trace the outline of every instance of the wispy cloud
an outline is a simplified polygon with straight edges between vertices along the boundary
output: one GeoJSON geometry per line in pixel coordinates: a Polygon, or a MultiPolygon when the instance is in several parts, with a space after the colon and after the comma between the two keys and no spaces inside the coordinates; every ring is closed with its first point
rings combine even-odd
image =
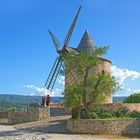
{"type": "Polygon", "coordinates": [[[111,72],[112,74],[116,79],[119,84],[120,91],[118,91],[116,92],[116,96],[118,95],[120,96],[122,94],[127,96],[136,92],[140,91],[140,90],[136,90],[126,87],[126,81],[127,79],[132,80],[132,81],[137,79],[140,78],[140,73],[136,71],[130,70],[123,68],[119,68],[116,66],[111,66],[111,72]]]}
{"type": "MultiPolygon", "coordinates": [[[[128,94],[129,93],[139,92],[140,90],[132,90],[129,88],[125,89],[125,85],[124,84],[126,79],[134,80],[140,77],[140,73],[132,70],[118,68],[117,66],[112,66],[111,68],[111,72],[112,74],[116,79],[119,83],[120,84],[120,88],[123,89],[127,90],[128,94]]],[[[31,94],[33,96],[39,95],[41,96],[50,94],[48,95],[52,96],[63,96],[62,94],[64,89],[62,88],[57,88],[55,89],[51,92],[45,88],[43,87],[36,86],[32,84],[27,85],[23,86],[31,90],[32,91],[31,94]]],[[[65,82],[65,78],[64,76],[60,76],[58,80],[58,83],[64,86],[65,82]]]]}
{"type": "Polygon", "coordinates": [[[49,94],[51,96],[64,96],[62,94],[63,90],[61,89],[57,89],[59,88],[52,90],[54,91],[51,91],[45,88],[41,87],[35,86],[32,84],[28,85],[23,86],[31,90],[33,92],[29,95],[35,96],[39,95],[37,96],[44,96],[49,94]]]}
{"type": "Polygon", "coordinates": [[[135,90],[128,88],[127,91],[131,94],[136,93],[140,93],[140,89],[135,89],[135,90]]]}
{"type": "Polygon", "coordinates": [[[138,79],[140,77],[140,73],[132,70],[125,69],[123,68],[124,69],[119,68],[116,66],[112,66],[111,68],[111,72],[112,74],[120,84],[121,85],[123,85],[125,80],[129,79],[132,80],[138,79]]]}
{"type": "Polygon", "coordinates": [[[60,76],[59,81],[58,79],[58,83],[63,85],[64,87],[65,81],[65,76],[60,76]]]}

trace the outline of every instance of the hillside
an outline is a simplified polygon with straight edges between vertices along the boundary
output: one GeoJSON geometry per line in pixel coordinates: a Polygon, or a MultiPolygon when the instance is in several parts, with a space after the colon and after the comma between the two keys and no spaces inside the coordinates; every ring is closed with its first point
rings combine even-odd
{"type": "MultiPolygon", "coordinates": [[[[17,95],[13,95],[1,94],[0,97],[0,109],[10,107],[19,107],[26,106],[32,103],[41,103],[41,98],[43,97],[39,96],[31,96],[17,95]]],[[[51,97],[51,103],[62,103],[64,102],[64,98],[62,97],[51,97]]],[[[121,97],[113,97],[113,102],[117,102],[122,101],[127,97],[123,97],[123,96],[121,97]]]]}
{"type": "MultiPolygon", "coordinates": [[[[1,94],[0,97],[0,109],[10,107],[19,107],[26,106],[32,103],[40,103],[41,105],[41,98],[43,97],[39,96],[31,96],[17,95],[13,95],[1,94]]],[[[63,103],[63,97],[51,97],[51,103],[63,103]]]]}

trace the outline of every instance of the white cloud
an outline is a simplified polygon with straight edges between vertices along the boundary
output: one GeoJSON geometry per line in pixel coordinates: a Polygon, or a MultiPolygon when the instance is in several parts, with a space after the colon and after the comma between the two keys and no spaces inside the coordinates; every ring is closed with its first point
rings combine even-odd
{"type": "Polygon", "coordinates": [[[34,85],[25,85],[25,87],[30,88],[34,88],[34,85]]]}
{"type": "Polygon", "coordinates": [[[135,93],[139,93],[140,91],[140,89],[135,89],[127,88],[126,90],[129,94],[130,95],[135,93]]]}
{"type": "Polygon", "coordinates": [[[133,90],[133,93],[140,93],[140,89],[136,89],[138,90],[133,90]]]}
{"type": "Polygon", "coordinates": [[[111,72],[112,74],[120,84],[121,85],[123,85],[125,80],[129,79],[134,80],[139,78],[140,77],[140,73],[132,70],[125,69],[121,69],[116,66],[111,66],[111,72]]]}
{"type": "Polygon", "coordinates": [[[65,77],[64,76],[60,76],[59,81],[58,79],[58,83],[63,85],[64,87],[65,81],[65,77]]]}
{"type": "Polygon", "coordinates": [[[32,85],[25,85],[25,87],[33,91],[32,92],[30,95],[34,96],[38,96],[36,95],[40,96],[44,96],[49,94],[51,96],[63,96],[62,93],[63,92],[62,89],[55,89],[51,91],[47,89],[42,87],[38,87],[31,84],[32,85]]]}
{"type": "Polygon", "coordinates": [[[127,90],[128,92],[132,92],[132,89],[128,88],[127,90]]]}

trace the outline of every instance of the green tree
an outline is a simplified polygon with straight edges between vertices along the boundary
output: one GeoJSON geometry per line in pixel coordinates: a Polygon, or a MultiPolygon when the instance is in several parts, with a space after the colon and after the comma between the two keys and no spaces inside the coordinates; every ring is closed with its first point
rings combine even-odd
{"type": "Polygon", "coordinates": [[[124,103],[140,103],[140,93],[135,93],[127,97],[124,101],[124,103]]]}
{"type": "Polygon", "coordinates": [[[69,85],[66,90],[65,97],[65,105],[68,107],[75,107],[81,105],[79,104],[83,104],[85,111],[85,117],[87,118],[91,118],[90,111],[90,107],[94,105],[92,104],[103,103],[108,95],[109,97],[114,87],[115,87],[116,83],[115,79],[108,73],[106,72],[98,73],[93,76],[94,75],[90,74],[91,70],[101,63],[102,63],[100,56],[107,53],[108,47],[107,45],[107,47],[97,48],[91,53],[82,53],[76,54],[72,52],[70,52],[65,56],[64,61],[66,65],[66,73],[70,73],[72,71],[78,78],[78,82],[74,85],[69,85]]]}

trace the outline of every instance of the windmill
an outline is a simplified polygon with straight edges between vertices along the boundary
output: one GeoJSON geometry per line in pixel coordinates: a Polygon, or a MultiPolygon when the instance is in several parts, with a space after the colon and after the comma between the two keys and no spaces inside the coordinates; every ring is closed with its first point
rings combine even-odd
{"type": "MultiPolygon", "coordinates": [[[[64,43],[62,48],[61,50],[60,45],[57,39],[52,32],[48,29],[50,35],[55,46],[56,50],[58,54],[57,58],[56,58],[52,68],[46,81],[45,86],[46,86],[48,90],[52,91],[53,88],[59,73],[62,67],[63,69],[64,67],[63,63],[62,58],[66,56],[64,55],[69,52],[68,51],[67,48],[71,37],[75,26],[77,20],[81,9],[81,6],[80,6],[74,19],[68,32],[65,38],[64,43]]],[[[71,69],[71,74],[75,80],[76,81],[77,81],[76,77],[71,69]]],[[[66,60],[65,64],[66,62],[68,67],[68,63],[67,61],[66,60]]]]}

